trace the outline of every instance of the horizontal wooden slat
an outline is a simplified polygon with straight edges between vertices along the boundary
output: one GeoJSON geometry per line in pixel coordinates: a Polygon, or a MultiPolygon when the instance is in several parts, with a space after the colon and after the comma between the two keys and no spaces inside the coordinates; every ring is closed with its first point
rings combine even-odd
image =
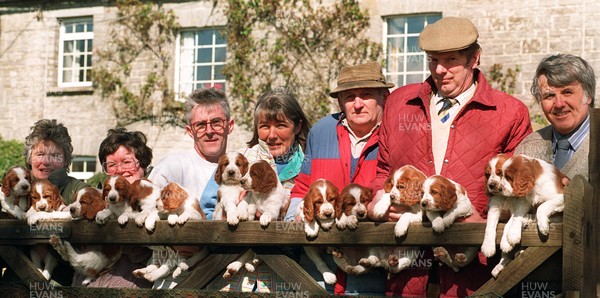
{"type": "MultiPolygon", "coordinates": [[[[164,221],[158,222],[155,231],[151,233],[131,222],[122,227],[115,221],[110,221],[105,225],[98,225],[94,222],[82,221],[50,221],[42,223],[44,229],[38,228],[34,236],[22,231],[30,228],[25,223],[15,220],[0,220],[0,243],[7,245],[44,243],[54,233],[74,243],[91,244],[144,244],[237,245],[241,246],[298,245],[378,245],[385,246],[390,245],[413,246],[443,245],[478,246],[483,242],[485,223],[457,223],[443,233],[434,233],[428,223],[411,225],[406,236],[398,239],[394,235],[394,222],[379,223],[369,222],[359,223],[359,227],[354,231],[348,230],[341,231],[334,228],[330,231],[320,231],[316,239],[309,239],[304,235],[303,223],[273,222],[266,228],[262,228],[258,222],[242,222],[236,227],[229,227],[225,221],[191,221],[182,226],[171,227],[164,221]],[[12,233],[12,231],[19,231],[19,235],[12,233]]],[[[552,224],[549,238],[541,239],[534,224],[523,228],[522,246],[562,246],[562,224],[552,224]]],[[[498,224],[497,241],[499,241],[504,225],[498,224]]]]}

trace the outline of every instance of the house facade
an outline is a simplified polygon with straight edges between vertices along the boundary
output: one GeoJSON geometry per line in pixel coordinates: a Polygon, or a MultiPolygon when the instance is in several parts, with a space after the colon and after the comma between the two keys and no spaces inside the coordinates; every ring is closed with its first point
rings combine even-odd
{"type": "MultiPolygon", "coordinates": [[[[109,128],[113,128],[117,122],[109,103],[92,87],[90,73],[94,63],[94,49],[110,42],[110,25],[117,16],[113,1],[0,1],[0,137],[5,140],[24,140],[34,122],[42,118],[57,119],[69,128],[76,156],[71,171],[75,176],[85,179],[101,169],[96,157],[99,145],[109,128]]],[[[505,70],[518,68],[514,95],[528,105],[533,114],[540,112],[529,93],[531,78],[539,61],[548,54],[569,53],[581,56],[591,63],[596,71],[600,73],[600,2],[588,0],[527,1],[455,0],[363,0],[359,5],[369,13],[371,20],[368,35],[373,41],[380,42],[384,48],[385,72],[389,80],[400,86],[410,83],[423,81],[428,75],[425,56],[418,48],[418,35],[424,26],[444,16],[469,17],[479,29],[479,41],[483,49],[480,68],[487,74],[492,65],[501,64],[505,70]]],[[[213,86],[226,89],[230,87],[221,71],[227,60],[227,41],[218,31],[228,25],[225,13],[227,1],[162,1],[164,8],[173,10],[181,27],[173,47],[173,62],[169,71],[169,84],[177,94],[185,94],[200,86],[213,86]]],[[[145,121],[129,125],[127,129],[143,131],[148,137],[149,143],[154,151],[153,165],[168,153],[192,149],[192,141],[182,128],[166,127],[145,121]]],[[[249,133],[238,127],[230,138],[229,150],[243,147],[250,137],[249,133]]],[[[332,0],[323,0],[318,5],[331,5],[332,0]]]]}

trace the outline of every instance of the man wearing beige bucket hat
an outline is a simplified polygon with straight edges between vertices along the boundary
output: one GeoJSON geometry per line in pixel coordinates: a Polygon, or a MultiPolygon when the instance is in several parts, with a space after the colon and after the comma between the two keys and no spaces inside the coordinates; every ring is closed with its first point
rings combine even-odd
{"type": "MultiPolygon", "coordinates": [[[[300,173],[295,180],[295,185],[291,193],[291,201],[286,220],[292,220],[296,215],[297,208],[306,194],[310,185],[318,179],[323,178],[331,181],[340,191],[350,183],[356,183],[367,187],[376,174],[376,158],[378,149],[379,131],[384,106],[389,93],[388,88],[393,88],[394,84],[387,82],[382,72],[381,65],[375,61],[367,63],[343,67],[340,72],[336,86],[330,93],[331,97],[337,99],[341,112],[329,115],[319,120],[311,129],[307,140],[305,157],[300,173]]],[[[339,271],[337,275],[331,272],[312,274],[318,280],[331,284],[337,281],[335,294],[353,293],[368,294],[383,294],[386,279],[384,273],[366,276],[350,276],[346,279],[344,273],[339,271]],[[364,283],[365,278],[370,281],[364,283]]]]}
{"type": "MultiPolygon", "coordinates": [[[[407,164],[415,166],[429,176],[437,174],[453,180],[465,187],[476,212],[464,221],[483,221],[487,210],[488,198],[484,192],[484,171],[487,160],[499,153],[512,154],[517,146],[531,131],[528,109],[522,102],[515,98],[492,88],[479,69],[481,49],[477,41],[479,37],[478,30],[469,19],[460,17],[446,17],[425,27],[419,37],[419,47],[426,52],[431,75],[423,83],[406,85],[394,91],[389,97],[381,127],[377,175],[370,187],[375,190],[382,189],[385,180],[393,170],[407,164]]],[[[456,273],[446,265],[439,268],[440,290],[442,297],[460,297],[469,296],[491,277],[490,272],[494,264],[487,266],[485,257],[481,256],[456,273]]],[[[369,207],[370,212],[381,195],[379,190],[369,207]]],[[[389,220],[398,220],[398,213],[390,212],[389,220]]]]}

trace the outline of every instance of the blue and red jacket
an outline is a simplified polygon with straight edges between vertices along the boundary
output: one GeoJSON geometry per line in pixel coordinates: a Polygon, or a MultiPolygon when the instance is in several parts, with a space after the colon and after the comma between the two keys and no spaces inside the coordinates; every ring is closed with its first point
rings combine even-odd
{"type": "Polygon", "coordinates": [[[326,116],[317,122],[311,129],[307,139],[305,158],[299,174],[295,179],[295,185],[291,192],[291,198],[303,198],[314,181],[322,178],[330,181],[341,191],[346,185],[353,183],[368,186],[375,177],[377,161],[379,134],[379,128],[375,129],[361,153],[353,175],[351,176],[351,143],[348,130],[342,125],[341,121],[345,116],[341,113],[326,116]]]}

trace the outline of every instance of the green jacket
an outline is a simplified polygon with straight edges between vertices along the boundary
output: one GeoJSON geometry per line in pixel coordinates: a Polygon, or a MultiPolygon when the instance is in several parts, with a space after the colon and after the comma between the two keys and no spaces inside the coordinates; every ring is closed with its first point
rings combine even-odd
{"type": "Polygon", "coordinates": [[[48,180],[58,187],[61,195],[64,200],[66,205],[70,204],[76,199],[76,195],[79,190],[86,187],[91,186],[86,183],[82,181],[68,175],[66,168],[64,168],[59,170],[53,171],[48,180]]]}

